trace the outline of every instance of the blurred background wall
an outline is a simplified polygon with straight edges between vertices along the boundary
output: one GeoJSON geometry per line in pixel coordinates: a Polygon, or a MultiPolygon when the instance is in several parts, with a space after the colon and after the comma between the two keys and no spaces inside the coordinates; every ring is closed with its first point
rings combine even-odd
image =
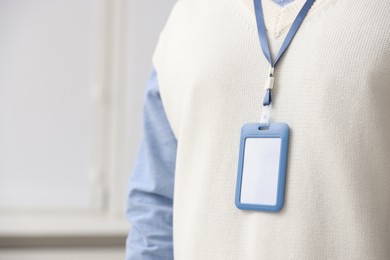
{"type": "Polygon", "coordinates": [[[159,34],[175,0],[0,0],[0,259],[123,259],[125,240],[129,228],[125,216],[127,181],[131,171],[139,143],[141,133],[142,105],[145,86],[151,67],[151,57],[159,34]]]}

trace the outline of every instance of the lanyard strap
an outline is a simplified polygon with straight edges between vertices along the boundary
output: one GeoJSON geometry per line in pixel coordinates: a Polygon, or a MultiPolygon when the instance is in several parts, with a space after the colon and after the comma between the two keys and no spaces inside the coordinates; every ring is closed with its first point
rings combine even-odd
{"type": "Polygon", "coordinates": [[[274,62],[272,62],[268,43],[267,38],[263,12],[262,7],[261,0],[254,0],[254,4],[257,26],[260,43],[263,52],[269,63],[271,67],[269,78],[266,86],[267,90],[263,102],[263,106],[270,106],[272,101],[271,100],[271,91],[273,84],[273,70],[279,60],[291,42],[302,22],[315,0],[307,0],[301,9],[291,26],[286,37],[283,42],[281,47],[276,57],[274,62]]]}

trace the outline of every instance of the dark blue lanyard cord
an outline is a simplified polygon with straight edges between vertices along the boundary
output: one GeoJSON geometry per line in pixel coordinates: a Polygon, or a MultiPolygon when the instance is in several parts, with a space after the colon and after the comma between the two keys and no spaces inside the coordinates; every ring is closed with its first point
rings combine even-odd
{"type": "MultiPolygon", "coordinates": [[[[261,47],[264,54],[273,69],[281,57],[282,56],[292,40],[306,15],[311,7],[315,0],[307,0],[301,9],[291,26],[286,37],[283,42],[281,47],[276,57],[274,62],[272,63],[266,32],[261,0],[254,0],[254,5],[257,25],[260,42],[261,47]]],[[[267,91],[263,103],[264,106],[271,104],[271,89],[267,89],[267,91]]],[[[274,75],[270,75],[271,78],[274,75]]]]}

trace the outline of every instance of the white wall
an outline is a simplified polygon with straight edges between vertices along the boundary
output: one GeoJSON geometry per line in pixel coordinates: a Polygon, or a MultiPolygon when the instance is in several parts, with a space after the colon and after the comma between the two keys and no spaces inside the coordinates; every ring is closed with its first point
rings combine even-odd
{"type": "Polygon", "coordinates": [[[74,0],[70,1],[26,0],[11,1],[1,0],[0,6],[0,97],[0,208],[14,208],[18,209],[31,208],[88,208],[90,198],[89,171],[91,160],[91,132],[92,106],[91,93],[96,76],[97,30],[96,4],[93,0],[83,1],[74,0]]]}
{"type": "Polygon", "coordinates": [[[173,4],[174,0],[0,0],[0,259],[123,259],[125,237],[129,227],[125,222],[125,209],[127,181],[137,152],[142,129],[142,104],[146,81],[152,67],[151,58],[159,33],[173,4]]]}

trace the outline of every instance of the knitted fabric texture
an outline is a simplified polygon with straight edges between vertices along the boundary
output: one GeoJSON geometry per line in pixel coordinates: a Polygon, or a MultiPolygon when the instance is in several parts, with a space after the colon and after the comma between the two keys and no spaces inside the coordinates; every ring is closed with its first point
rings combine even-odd
{"type": "MultiPolygon", "coordinates": [[[[269,69],[269,65],[260,48],[252,2],[247,0],[178,0],[159,39],[153,60],[158,76],[162,100],[171,126],[178,141],[174,198],[174,254],[176,260],[279,259],[390,259],[390,20],[390,5],[388,1],[318,0],[314,3],[289,47],[275,69],[272,117],[274,121],[285,122],[290,126],[290,134],[285,201],[282,211],[278,213],[243,211],[236,208],[234,202],[238,160],[240,130],[243,124],[260,121],[264,85],[269,69]]],[[[291,24],[305,1],[297,0],[281,8],[270,0],[263,0],[264,17],[271,51],[274,58],[291,24]]]]}

